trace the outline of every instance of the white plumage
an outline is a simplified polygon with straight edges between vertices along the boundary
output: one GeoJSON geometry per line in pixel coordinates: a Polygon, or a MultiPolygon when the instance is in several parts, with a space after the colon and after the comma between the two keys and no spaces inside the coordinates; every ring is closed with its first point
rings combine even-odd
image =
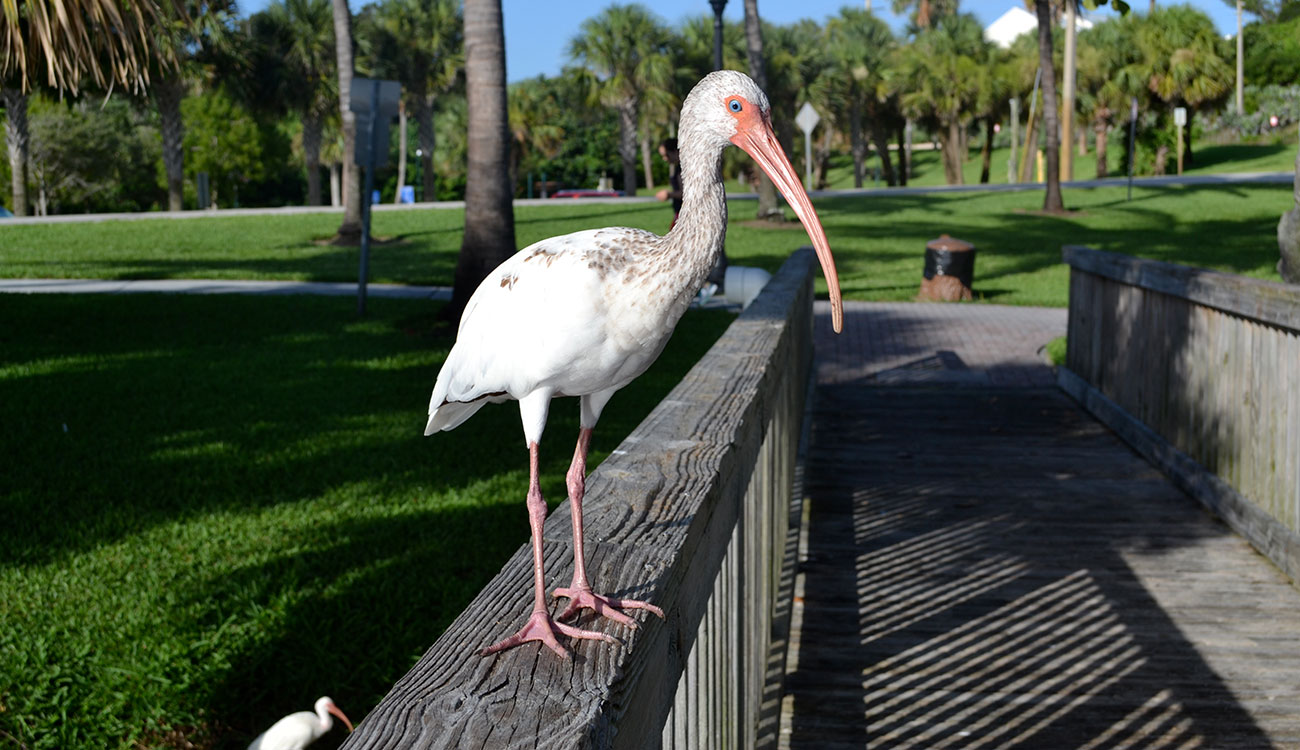
{"type": "Polygon", "coordinates": [[[676,225],[663,237],[631,227],[589,230],[544,240],[518,252],[488,275],[466,305],[454,345],[439,374],[430,399],[425,435],[457,427],[487,403],[518,400],[530,458],[530,484],[527,500],[533,536],[535,593],[533,614],[517,634],[484,650],[487,654],[537,639],[562,656],[568,656],[555,635],[612,641],[611,636],[558,623],[584,607],[632,627],[635,623],[622,609],[645,609],[663,617],[659,608],[645,602],[615,599],[593,593],[586,575],[582,528],[582,508],[587,452],[592,430],[609,399],[654,362],[712,267],[724,243],[727,214],[720,170],[722,150],[731,143],[742,147],[773,178],[809,232],[830,288],[835,331],[841,330],[842,308],[834,263],[818,218],[772,131],[767,97],[746,75],[723,70],[706,76],[683,102],[679,139],[683,202],[676,225]],[[550,400],[557,396],[580,396],[580,434],[567,480],[573,518],[575,569],[572,585],[554,592],[572,600],[559,618],[551,618],[545,604],[540,538],[546,507],[539,490],[537,446],[545,426],[550,400]]]}
{"type": "Polygon", "coordinates": [[[247,750],[302,750],[328,732],[333,727],[333,719],[331,715],[341,718],[350,733],[353,725],[329,697],[321,697],[316,701],[313,712],[306,711],[296,712],[282,718],[251,742],[247,750]]]}

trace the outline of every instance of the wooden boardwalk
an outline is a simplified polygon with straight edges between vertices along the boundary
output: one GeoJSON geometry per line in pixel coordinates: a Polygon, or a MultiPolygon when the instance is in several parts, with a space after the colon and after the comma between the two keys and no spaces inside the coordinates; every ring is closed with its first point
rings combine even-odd
{"type": "Polygon", "coordinates": [[[975,310],[975,306],[857,306],[851,307],[845,328],[877,331],[870,352],[861,344],[827,344],[821,361],[806,479],[807,521],[796,591],[780,745],[789,748],[1300,748],[1300,593],[1271,565],[1056,389],[1033,354],[1033,338],[1056,324],[1056,311],[975,310]]]}

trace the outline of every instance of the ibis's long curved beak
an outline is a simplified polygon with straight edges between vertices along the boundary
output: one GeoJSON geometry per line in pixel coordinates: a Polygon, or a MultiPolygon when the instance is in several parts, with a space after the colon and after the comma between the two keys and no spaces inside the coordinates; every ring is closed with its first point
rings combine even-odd
{"type": "Polygon", "coordinates": [[[350,734],[353,730],[353,726],[351,722],[337,706],[332,703],[326,706],[326,710],[340,719],[347,728],[350,734]]]}
{"type": "Polygon", "coordinates": [[[807,194],[777,139],[766,117],[753,117],[746,126],[738,127],[736,133],[730,140],[749,154],[769,176],[798,216],[812,241],[828,285],[832,309],[832,321],[834,332],[839,333],[843,329],[843,304],[835,265],[824,230],[807,194]]]}

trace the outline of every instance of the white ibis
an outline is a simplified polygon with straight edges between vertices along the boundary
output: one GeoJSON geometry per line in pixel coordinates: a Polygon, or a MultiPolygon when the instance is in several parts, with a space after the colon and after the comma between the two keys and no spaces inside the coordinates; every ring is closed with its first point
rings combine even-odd
{"type": "Polygon", "coordinates": [[[539,640],[561,657],[569,655],[556,636],[614,641],[608,634],[584,630],[559,622],[586,608],[633,628],[636,623],[623,610],[643,609],[663,617],[661,609],[647,602],[609,597],[593,592],[585,570],[582,506],[588,449],[595,424],[611,396],[643,372],[657,358],[723,248],[727,219],[726,197],[721,176],[721,154],[729,143],[743,148],[766,171],[794,209],[811,238],[829,286],[835,331],[842,329],[842,304],[833,257],[817,215],[772,130],[768,98],[748,76],[734,71],[717,71],[703,78],[687,96],[680,115],[679,140],[683,203],[676,225],[663,237],[640,229],[612,228],[584,231],[543,240],[520,251],[491,272],[473,294],[464,311],[455,342],[439,374],[432,393],[425,435],[457,427],[487,403],[518,400],[530,462],[530,482],[526,498],[531,527],[535,591],[533,612],[518,633],[483,650],[484,655],[539,640]],[[571,601],[559,618],[551,618],[546,605],[541,540],[546,507],[538,484],[538,447],[553,396],[580,397],[580,433],[567,478],[574,539],[574,573],[571,585],[553,593],[571,601]]]}
{"type": "Polygon", "coordinates": [[[314,705],[314,712],[304,711],[292,713],[279,720],[250,743],[247,750],[302,750],[328,732],[333,727],[333,719],[331,715],[336,716],[345,724],[350,733],[353,728],[351,722],[329,697],[320,697],[314,705]]]}

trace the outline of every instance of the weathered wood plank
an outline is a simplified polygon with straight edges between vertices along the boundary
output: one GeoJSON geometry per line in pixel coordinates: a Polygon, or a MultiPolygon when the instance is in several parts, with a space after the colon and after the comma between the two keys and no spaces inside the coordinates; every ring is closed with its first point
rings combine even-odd
{"type": "MultiPolygon", "coordinates": [[[[1229,504],[1254,543],[1268,554],[1287,554],[1293,536],[1300,533],[1300,461],[1291,439],[1300,416],[1289,404],[1300,398],[1300,357],[1290,343],[1298,335],[1294,325],[1300,318],[1300,293],[1286,286],[1067,246],[1062,252],[1071,265],[1070,360],[1066,366],[1112,405],[1146,427],[1182,457],[1177,465],[1200,464],[1198,471],[1217,478],[1238,500],[1255,505],[1248,522],[1234,502],[1229,504]]],[[[1294,576],[1295,561],[1281,558],[1274,561],[1294,576]]],[[[1195,483],[1215,488],[1202,477],[1195,483]]]]}
{"type": "Polygon", "coordinates": [[[798,655],[788,674],[786,748],[877,747],[1300,747],[1300,640],[1300,596],[1281,575],[1058,392],[838,387],[819,388],[813,449],[808,463],[810,512],[791,652],[798,655]]]}
{"type": "MultiPolygon", "coordinates": [[[[773,458],[768,428],[781,408],[801,410],[805,379],[811,371],[811,250],[796,253],[708,354],[588,480],[585,512],[589,571],[598,590],[657,602],[668,614],[666,623],[651,616],[631,632],[604,620],[580,619],[580,625],[616,634],[626,646],[584,641],[573,644],[574,658],[562,661],[543,648],[527,645],[483,659],[476,651],[518,629],[532,605],[531,552],[521,548],[347,741],[346,748],[557,747],[642,747],[648,737],[670,737],[675,746],[691,747],[724,723],[742,720],[726,705],[722,613],[740,608],[725,597],[747,597],[756,581],[729,582],[726,591],[718,580],[760,457],[773,458]]],[[[546,520],[543,547],[548,585],[571,576],[570,518],[567,500],[546,520]]],[[[766,609],[738,612],[746,627],[766,609]]],[[[763,681],[762,668],[741,678],[763,681]]]]}
{"type": "Polygon", "coordinates": [[[1066,245],[1063,249],[1064,262],[1074,268],[1117,281],[1129,286],[1136,286],[1180,297],[1221,310],[1293,330],[1300,330],[1300,287],[1215,271],[1150,260],[1078,246],[1066,245]]]}

